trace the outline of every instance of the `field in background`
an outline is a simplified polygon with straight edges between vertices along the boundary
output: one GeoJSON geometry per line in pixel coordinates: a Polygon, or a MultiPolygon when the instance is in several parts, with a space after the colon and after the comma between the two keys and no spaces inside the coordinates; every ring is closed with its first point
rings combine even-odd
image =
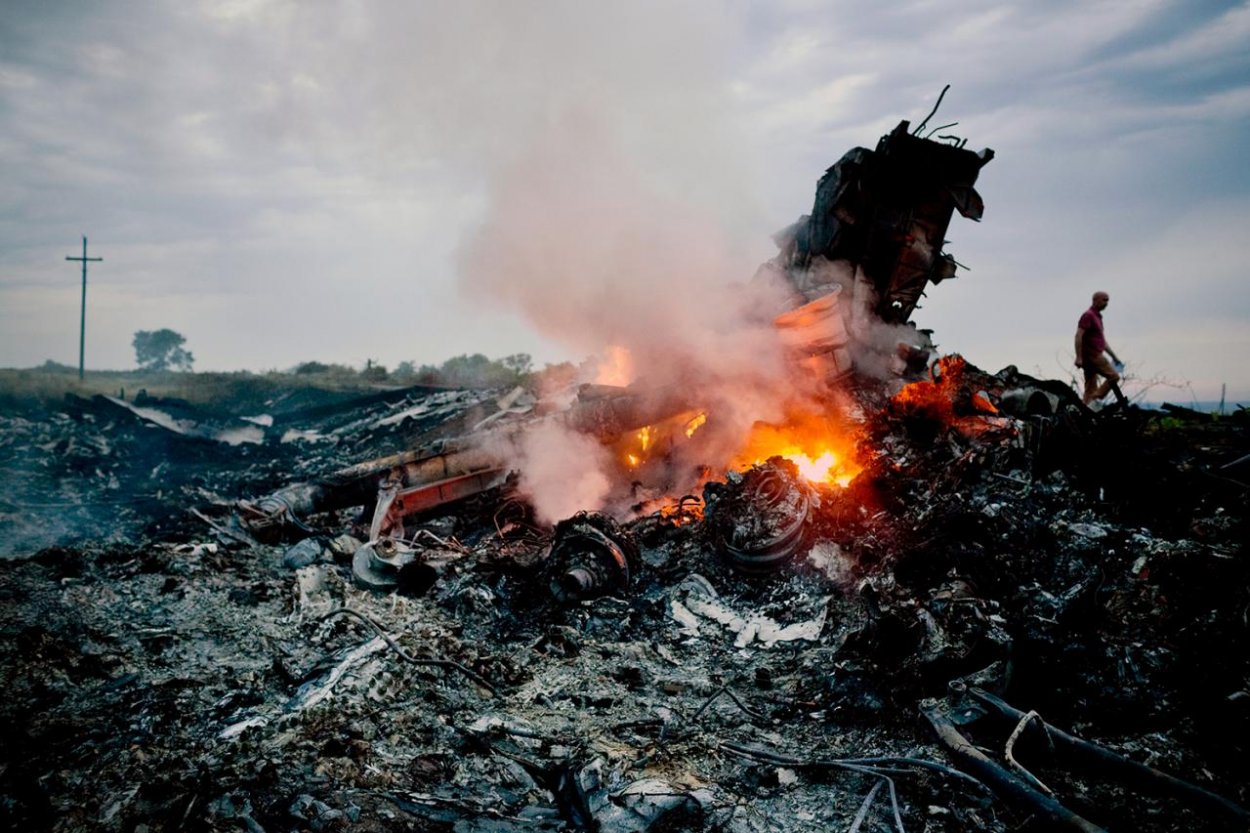
{"type": "Polygon", "coordinates": [[[142,392],[148,397],[180,399],[197,406],[213,405],[215,409],[238,413],[263,411],[269,401],[282,401],[288,408],[297,402],[310,405],[314,399],[341,399],[417,387],[426,389],[505,388],[522,385],[571,383],[577,372],[572,364],[548,365],[540,370],[532,369],[530,355],[521,353],[493,359],[480,354],[454,356],[438,366],[403,361],[392,370],[370,361],[361,369],[309,360],[285,371],[202,372],[162,370],[88,371],[80,381],[76,368],[51,361],[31,369],[0,369],[0,410],[18,411],[34,406],[49,406],[61,401],[69,394],[81,397],[105,395],[132,400],[142,392]]]}
{"type": "Polygon", "coordinates": [[[181,399],[196,405],[214,405],[225,410],[252,409],[279,395],[289,395],[293,390],[326,391],[343,394],[364,394],[405,387],[402,383],[372,381],[354,372],[344,373],[334,369],[317,373],[299,373],[273,372],[262,374],[246,372],[217,373],[130,371],[88,371],[80,382],[76,369],[67,370],[35,368],[31,369],[0,369],[0,409],[11,411],[58,404],[69,394],[84,397],[100,395],[134,399],[141,391],[152,397],[181,399]]]}

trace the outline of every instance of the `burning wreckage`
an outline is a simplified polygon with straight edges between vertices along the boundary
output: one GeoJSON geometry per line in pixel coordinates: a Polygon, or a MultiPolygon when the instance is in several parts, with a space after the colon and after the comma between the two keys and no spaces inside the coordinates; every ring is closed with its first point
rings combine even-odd
{"type": "Polygon", "coordinates": [[[1064,383],[980,370],[956,356],[937,358],[929,334],[908,323],[925,288],[953,275],[956,261],[941,250],[952,213],[981,218],[975,178],[993,154],[926,138],[903,122],[873,149],[852,149],[820,178],[812,212],[776,236],[779,252],[752,281],[787,301],[765,317],[795,371],[778,420],[738,424],[696,385],[588,384],[510,392],[411,388],[309,407],[273,401],[266,420],[192,411],[168,401],[74,400],[50,420],[7,418],[4,466],[17,472],[27,448],[53,456],[15,484],[3,518],[14,545],[32,552],[5,569],[5,751],[0,770],[0,815],[13,829],[414,830],[1245,830],[1250,817],[1240,763],[1250,736],[1245,419],[1189,422],[1163,431],[1156,416],[1125,407],[1093,415],[1064,383]],[[586,490],[538,481],[527,442],[554,432],[574,463],[596,468],[596,505],[576,505],[586,490]],[[55,520],[72,539],[96,530],[97,546],[69,548],[26,510],[48,493],[65,498],[55,520]],[[89,507],[108,504],[107,528],[89,507]]]}
{"type": "MultiPolygon", "coordinates": [[[[357,579],[371,586],[412,553],[401,553],[405,515],[422,515],[439,506],[502,486],[509,474],[509,450],[539,423],[552,423],[615,450],[628,490],[608,498],[615,515],[634,516],[657,498],[703,487],[711,474],[709,462],[736,469],[763,463],[772,456],[801,458],[813,480],[848,481],[853,474],[851,428],[836,426],[844,408],[836,394],[855,369],[854,355],[871,368],[886,367],[899,380],[927,369],[933,357],[929,335],[906,324],[926,286],[954,276],[956,262],[941,250],[953,211],[979,221],[983,204],[973,185],[981,167],[994,156],[988,149],[979,153],[918,137],[902,122],[871,151],[859,147],[847,153],[819,180],[813,210],[776,236],[780,253],[760,268],[756,282],[782,286],[787,307],[771,320],[778,338],[804,374],[809,402],[787,404],[787,425],[756,425],[734,460],[718,459],[714,450],[696,447],[716,431],[717,416],[690,386],[647,387],[645,378],[628,387],[584,384],[566,407],[536,401],[518,388],[500,403],[500,410],[469,434],[344,469],[320,481],[290,485],[254,503],[242,504],[250,531],[264,534],[289,524],[308,532],[299,519],[322,512],[373,503],[368,543],[352,561],[357,579]],[[876,341],[880,324],[898,325],[884,355],[876,341]],[[640,489],[652,493],[652,499],[636,502],[640,489]]],[[[784,540],[772,544],[788,556],[800,545],[802,518],[795,517],[784,540]]],[[[1058,405],[1039,390],[1033,405],[1053,412],[1058,405]]],[[[992,413],[998,412],[986,397],[976,402],[992,413]]],[[[593,591],[622,587],[586,587],[577,597],[593,591]]],[[[617,358],[628,361],[628,351],[617,347],[617,358]]],[[[766,560],[779,566],[786,557],[766,560]]]]}

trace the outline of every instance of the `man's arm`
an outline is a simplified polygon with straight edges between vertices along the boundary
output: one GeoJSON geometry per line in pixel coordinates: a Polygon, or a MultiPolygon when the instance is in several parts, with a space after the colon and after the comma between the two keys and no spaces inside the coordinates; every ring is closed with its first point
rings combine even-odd
{"type": "Polygon", "coordinates": [[[1075,367],[1083,367],[1083,348],[1085,332],[1085,328],[1078,326],[1075,336],[1074,344],[1075,358],[1075,367]]]}
{"type": "Polygon", "coordinates": [[[1112,349],[1108,343],[1104,350],[1111,358],[1115,363],[1119,364],[1120,361],[1115,353],[1112,349]]]}

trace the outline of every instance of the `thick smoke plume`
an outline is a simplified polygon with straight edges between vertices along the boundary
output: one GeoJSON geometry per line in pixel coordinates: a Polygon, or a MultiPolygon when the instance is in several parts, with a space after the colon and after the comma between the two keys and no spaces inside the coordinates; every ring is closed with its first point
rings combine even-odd
{"type": "MultiPolygon", "coordinates": [[[[745,250],[699,212],[654,184],[591,118],[567,118],[500,175],[493,188],[487,218],[461,255],[465,288],[476,299],[491,299],[521,313],[536,329],[580,355],[606,355],[613,346],[627,348],[640,385],[677,390],[711,414],[712,443],[724,457],[708,464],[724,463],[755,420],[775,420],[803,385],[784,355],[771,321],[785,307],[786,297],[779,287],[747,281],[754,269],[745,250]]],[[[618,479],[609,456],[589,454],[584,438],[569,430],[549,427],[521,444],[515,464],[522,475],[522,486],[537,506],[596,508],[606,493],[602,485],[618,479]],[[574,487],[588,492],[570,503],[566,494],[574,487]],[[586,474],[597,466],[601,478],[586,474]]]]}

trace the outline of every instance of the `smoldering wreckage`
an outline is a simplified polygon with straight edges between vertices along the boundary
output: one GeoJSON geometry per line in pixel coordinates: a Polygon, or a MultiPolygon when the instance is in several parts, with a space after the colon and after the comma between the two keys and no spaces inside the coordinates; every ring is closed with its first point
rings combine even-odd
{"type": "Polygon", "coordinates": [[[739,427],[699,385],[579,384],[553,390],[392,390],[350,399],[277,398],[260,419],[151,399],[71,398],[59,412],[3,416],[4,640],[0,813],[10,830],[773,830],[1246,830],[1244,763],[1250,732],[1245,418],[1212,421],[1174,408],[1165,429],[1157,414],[1124,406],[1089,412],[1066,383],[1031,378],[1010,367],[992,375],[946,354],[909,321],[925,289],[956,272],[943,246],[952,214],[981,218],[975,179],[992,154],[902,123],[874,148],[850,150],[820,179],[812,212],[776,236],[779,250],[751,284],[783,288],[788,303],[765,317],[793,369],[780,419],[739,427]],[[569,505],[585,491],[543,474],[528,442],[547,433],[568,439],[562,472],[596,467],[596,505],[569,505]]]}

